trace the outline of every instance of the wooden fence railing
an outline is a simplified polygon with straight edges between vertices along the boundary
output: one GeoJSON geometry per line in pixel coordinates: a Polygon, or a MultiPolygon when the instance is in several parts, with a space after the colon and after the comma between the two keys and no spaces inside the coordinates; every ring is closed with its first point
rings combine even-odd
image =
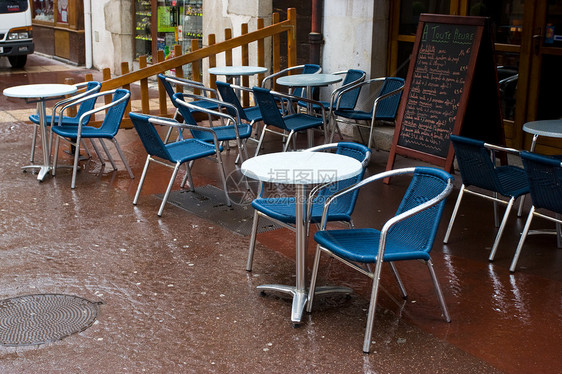
{"type": "MultiPolygon", "coordinates": [[[[121,63],[121,75],[111,79],[111,72],[109,68],[102,69],[102,90],[109,90],[122,87],[130,89],[131,85],[138,82],[140,87],[140,106],[142,113],[164,116],[170,116],[171,104],[162,85],[158,82],[158,108],[150,108],[154,103],[155,90],[149,90],[148,79],[170,70],[175,70],[175,75],[183,78],[183,66],[191,63],[193,80],[200,80],[203,59],[208,59],[208,67],[216,66],[216,56],[224,52],[225,65],[232,65],[233,49],[240,48],[242,65],[248,65],[249,59],[249,43],[257,43],[257,64],[265,67],[265,38],[272,38],[271,45],[272,64],[271,73],[279,71],[281,66],[281,48],[280,37],[285,32],[287,36],[287,66],[295,66],[297,61],[296,50],[296,11],[293,7],[287,10],[287,19],[279,22],[279,13],[272,14],[272,25],[264,27],[264,19],[257,19],[257,31],[248,32],[248,25],[243,23],[240,36],[232,38],[232,33],[230,29],[225,29],[225,40],[217,44],[214,33],[208,36],[208,46],[199,49],[198,40],[193,40],[191,53],[181,54],[181,46],[177,45],[174,52],[175,57],[165,60],[163,51],[159,51],[156,62],[148,67],[146,56],[140,56],[139,61],[139,69],[131,72],[127,62],[121,63]]],[[[122,127],[127,128],[132,126],[127,114],[122,123],[122,127]]],[[[250,80],[246,75],[241,83],[247,86],[250,80]]],[[[243,98],[243,104],[248,106],[248,98],[247,93],[243,98]]],[[[132,93],[132,100],[138,100],[138,94],[132,93]]],[[[209,77],[208,81],[214,86],[214,80],[209,77]]],[[[90,74],[86,76],[86,80],[93,80],[90,74]]],[[[257,78],[262,81],[263,74],[257,78]]],[[[131,103],[129,107],[126,113],[130,111],[131,103]]]]}

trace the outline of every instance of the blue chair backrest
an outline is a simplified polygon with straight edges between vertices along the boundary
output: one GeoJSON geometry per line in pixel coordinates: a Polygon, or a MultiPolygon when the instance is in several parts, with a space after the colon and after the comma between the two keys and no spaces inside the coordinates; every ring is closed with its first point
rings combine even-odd
{"type": "MultiPolygon", "coordinates": [[[[245,114],[242,106],[234,90],[229,83],[218,81],[216,83],[217,89],[223,101],[234,105],[237,109],[241,120],[249,121],[245,114]]],[[[232,117],[236,118],[237,113],[232,107],[226,107],[227,111],[232,117]]]]}
{"type": "Polygon", "coordinates": [[[562,168],[560,159],[536,154],[524,151],[521,154],[522,161],[528,177],[530,193],[535,208],[544,208],[557,213],[562,214],[562,168]]]}
{"type": "Polygon", "coordinates": [[[171,160],[171,157],[165,145],[153,124],[149,122],[149,116],[147,115],[130,112],[129,116],[146,151],[149,155],[159,157],[166,160],[171,160]]]}
{"type": "MultiPolygon", "coordinates": [[[[340,181],[337,182],[323,189],[319,192],[318,197],[321,202],[324,201],[333,194],[359,182],[363,179],[367,161],[370,154],[369,148],[361,144],[349,142],[339,142],[335,153],[354,158],[363,164],[364,166],[361,173],[352,178],[340,181]]],[[[356,202],[359,191],[359,189],[355,189],[355,190],[338,198],[332,202],[331,209],[335,209],[340,212],[352,213],[356,202]]]]}
{"type": "Polygon", "coordinates": [[[162,84],[166,92],[170,99],[172,98],[175,93],[174,89],[169,81],[166,80],[166,75],[160,73],[159,75],[158,73],[158,78],[162,84]]]}
{"type": "Polygon", "coordinates": [[[501,186],[493,163],[489,152],[485,147],[483,141],[468,138],[451,134],[450,139],[453,145],[463,184],[466,186],[474,186],[496,192],[500,192],[501,186]]]}
{"type": "MultiPolygon", "coordinates": [[[[442,199],[439,203],[404,220],[398,223],[389,230],[389,235],[393,240],[404,241],[408,248],[428,252],[431,250],[437,231],[442,213],[445,205],[446,199],[442,199]]],[[[398,215],[406,211],[422,204],[434,198],[444,191],[452,177],[450,174],[440,169],[429,167],[416,167],[414,173],[413,177],[396,213],[398,215]]]]}
{"type": "MultiPolygon", "coordinates": [[[[396,117],[402,94],[402,92],[390,96],[378,102],[375,115],[376,114],[375,118],[378,120],[388,120],[393,121],[396,117]]],[[[395,77],[387,77],[381,88],[379,95],[380,96],[393,91],[400,88],[404,86],[404,79],[395,77]]]]}
{"type": "MultiPolygon", "coordinates": [[[[321,66],[316,64],[305,64],[302,70],[301,74],[312,74],[317,73],[320,69],[321,71],[321,66]]],[[[301,87],[298,87],[293,90],[291,94],[298,97],[306,97],[306,89],[301,87]]],[[[313,93],[314,91],[317,88],[313,88],[313,93]]]]}
{"type": "MultiPolygon", "coordinates": [[[[130,98],[130,97],[124,100],[118,104],[109,108],[105,116],[102,124],[99,130],[110,135],[114,137],[117,133],[130,98]]],[[[116,89],[113,96],[112,103],[130,94],[129,90],[123,89],[116,89]]]]}
{"type": "MultiPolygon", "coordinates": [[[[361,89],[361,85],[356,88],[348,91],[344,93],[341,97],[339,101],[339,109],[353,109],[356,105],[361,89]]],[[[355,69],[349,69],[346,74],[344,79],[342,83],[342,86],[349,84],[365,76],[365,72],[361,70],[355,69]]]]}
{"type": "MultiPolygon", "coordinates": [[[[95,105],[97,97],[85,101],[80,104],[78,109],[75,118],[79,119],[83,114],[93,109],[95,105]]],[[[101,83],[96,81],[91,81],[87,83],[85,91],[94,90],[89,94],[94,94],[98,93],[101,89],[101,83]]],[[[83,123],[86,124],[90,121],[90,116],[86,116],[83,123]]]]}
{"type": "Polygon", "coordinates": [[[259,108],[262,115],[263,122],[268,125],[274,126],[286,130],[288,130],[283,119],[273,95],[272,95],[268,89],[257,87],[253,87],[254,97],[257,103],[259,108]]]}
{"type": "Polygon", "coordinates": [[[194,125],[198,125],[197,122],[193,116],[191,110],[188,108],[180,104],[176,104],[176,99],[178,99],[184,101],[189,101],[191,100],[186,100],[183,93],[174,93],[172,96],[172,101],[182,116],[186,124],[194,125]]]}

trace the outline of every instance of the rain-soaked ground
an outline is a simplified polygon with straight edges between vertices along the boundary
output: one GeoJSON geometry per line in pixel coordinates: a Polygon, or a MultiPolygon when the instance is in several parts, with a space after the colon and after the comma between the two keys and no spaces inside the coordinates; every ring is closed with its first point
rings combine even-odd
{"type": "MultiPolygon", "coordinates": [[[[290,322],[290,300],[281,294],[260,295],[255,286],[265,283],[294,283],[294,235],[283,228],[259,234],[253,273],[245,272],[249,235],[238,233],[169,203],[160,219],[156,214],[171,171],[155,165],[150,171],[138,206],[131,205],[146,156],[134,130],[121,130],[118,139],[137,178],[131,180],[119,161],[117,172],[102,168],[96,158],[84,163],[75,190],[70,190],[70,171],[62,169],[40,184],[32,173],[23,173],[20,168],[28,162],[32,128],[26,121],[34,105],[1,96],[0,101],[0,170],[1,226],[0,299],[37,294],[67,294],[102,303],[94,325],[57,342],[28,346],[0,346],[0,373],[133,373],[144,372],[161,373],[206,372],[229,373],[497,373],[562,373],[560,349],[562,338],[562,253],[551,236],[533,236],[528,239],[516,273],[507,271],[525,219],[511,218],[494,263],[486,260],[495,234],[491,203],[467,195],[448,245],[441,243],[458,189],[450,196],[432,255],[453,322],[445,323],[423,263],[398,264],[410,297],[404,302],[388,269],[383,272],[381,293],[375,320],[371,355],[361,353],[370,282],[334,261],[325,261],[318,283],[346,284],[356,291],[351,297],[332,296],[316,298],[313,313],[304,315],[303,324],[295,329],[290,322]]],[[[11,70],[6,60],[0,60],[0,88],[29,83],[62,83],[65,77],[73,76],[79,81],[85,71],[39,56],[31,56],[26,70],[11,70]]],[[[371,185],[360,193],[355,219],[356,226],[380,226],[394,211],[408,180],[394,179],[390,185],[371,185]]],[[[220,186],[216,165],[207,160],[195,163],[193,174],[196,186],[220,186]]],[[[370,162],[368,176],[384,170],[389,153],[377,151],[370,162]]],[[[224,153],[228,171],[234,171],[234,149],[224,153]]],[[[397,159],[396,167],[419,164],[415,160],[397,159]]],[[[12,326],[22,321],[0,320],[0,326],[12,326]]],[[[276,150],[276,142],[267,143],[265,151],[276,150]]],[[[70,163],[70,156],[62,156],[61,162],[70,163]]],[[[309,263],[314,249],[309,245],[309,263]]]]}

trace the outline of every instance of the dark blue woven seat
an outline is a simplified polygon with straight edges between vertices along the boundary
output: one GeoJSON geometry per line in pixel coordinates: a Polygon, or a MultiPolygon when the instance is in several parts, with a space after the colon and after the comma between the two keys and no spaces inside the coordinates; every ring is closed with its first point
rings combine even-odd
{"type": "Polygon", "coordinates": [[[393,77],[384,77],[382,78],[374,78],[355,84],[338,93],[342,98],[350,92],[357,91],[365,86],[377,88],[377,93],[374,97],[372,104],[369,111],[362,110],[354,105],[353,107],[349,107],[345,101],[336,101],[336,107],[331,113],[330,121],[332,130],[331,140],[337,131],[341,138],[341,132],[339,128],[338,122],[343,122],[358,126],[369,128],[369,138],[367,144],[370,149],[373,136],[373,129],[376,121],[387,121],[394,122],[396,117],[404,85],[404,79],[393,77]]]}
{"type": "MultiPolygon", "coordinates": [[[[47,125],[58,124],[60,121],[62,125],[77,126],[81,116],[94,108],[97,97],[82,102],[79,106],[75,116],[62,116],[62,120],[56,113],[58,107],[59,111],[63,106],[87,96],[92,95],[99,92],[101,88],[101,83],[96,81],[91,81],[87,82],[83,82],[75,85],[78,90],[83,91],[71,97],[60,101],[55,104],[52,109],[54,115],[48,115],[44,118],[47,125]]],[[[34,163],[34,154],[36,141],[37,129],[40,123],[38,114],[33,114],[28,117],[30,121],[35,124],[32,140],[32,144],[30,162],[34,163]]],[[[89,124],[90,116],[84,117],[83,124],[89,124]]]]}
{"type": "MultiPolygon", "coordinates": [[[[465,192],[494,201],[495,226],[499,228],[489,258],[491,262],[494,258],[511,210],[516,199],[529,193],[529,186],[524,169],[513,165],[496,166],[492,159],[495,159],[494,152],[499,151],[507,152],[518,155],[517,150],[487,144],[482,141],[459,136],[451,135],[450,138],[453,145],[462,180],[462,185],[460,189],[454,210],[451,217],[447,231],[444,238],[444,243],[447,243],[460,205],[465,192]],[[508,204],[500,225],[497,213],[496,203],[508,204]],[[497,193],[510,200],[508,202],[497,197],[497,193]],[[487,191],[493,195],[487,195],[478,189],[487,191]],[[471,188],[475,186],[476,190],[471,188]]],[[[518,212],[519,217],[522,212],[518,212]]]]}
{"type": "MultiPolygon", "coordinates": [[[[280,113],[276,98],[289,100],[293,97],[274,92],[263,88],[255,87],[253,89],[255,99],[261,112],[264,125],[259,140],[255,155],[259,153],[266,132],[274,133],[282,136],[285,140],[285,145],[283,151],[287,150],[293,137],[297,132],[320,127],[324,128],[324,132],[326,131],[325,126],[325,112],[322,107],[322,116],[319,117],[301,113],[293,114],[284,116],[280,113]]],[[[314,100],[303,99],[312,102],[314,100]]]]}
{"type": "MultiPolygon", "coordinates": [[[[390,263],[404,297],[407,297],[404,287],[393,262],[409,260],[422,260],[427,264],[446,322],[451,321],[429,254],[433,245],[446,199],[452,189],[452,177],[447,173],[437,168],[417,167],[415,168],[399,169],[378,174],[365,179],[343,193],[353,193],[364,185],[389,177],[404,174],[414,174],[394,217],[387,221],[381,229],[370,228],[335,230],[326,230],[326,216],[322,217],[321,230],[314,235],[314,240],[318,243],[313,268],[307,310],[311,312],[316,285],[321,253],[325,253],[339,260],[373,279],[371,297],[363,346],[364,353],[369,353],[381,270],[383,261],[390,263]]],[[[327,205],[341,197],[335,194],[327,203],[327,205]]]]}
{"type": "MultiPolygon", "coordinates": [[[[111,156],[102,139],[107,139],[112,141],[120,156],[131,178],[134,177],[126,159],[115,137],[118,131],[130,97],[130,92],[125,89],[117,89],[87,96],[66,105],[61,109],[60,113],[61,117],[66,109],[84,102],[93,100],[95,102],[98,97],[112,95],[112,100],[109,104],[93,109],[82,114],[77,125],[58,125],[52,126],[52,132],[57,135],[55,145],[55,155],[53,167],[53,176],[56,169],[58,154],[59,141],[62,137],[75,145],[75,151],[71,188],[75,188],[80,149],[80,144],[82,139],[99,139],[104,150],[115,171],[117,168],[111,156]],[[103,121],[100,127],[89,126],[84,124],[86,118],[95,113],[103,110],[107,110],[103,121]]],[[[100,159],[103,163],[103,158],[92,141],[92,143],[100,159]]]]}
{"type": "MultiPolygon", "coordinates": [[[[306,151],[332,151],[336,153],[354,158],[362,163],[363,171],[355,177],[313,189],[307,205],[304,208],[303,217],[306,217],[308,224],[313,223],[318,224],[321,220],[325,201],[333,194],[353,185],[362,179],[370,158],[371,153],[368,148],[358,143],[340,142],[341,143],[317,146],[306,151]]],[[[280,223],[294,231],[294,226],[296,222],[296,199],[292,197],[278,197],[272,198],[264,195],[262,190],[260,196],[252,201],[254,213],[247,266],[246,270],[251,271],[259,218],[264,217],[272,221],[280,223]]],[[[344,195],[330,206],[327,219],[332,222],[336,221],[347,222],[352,226],[352,215],[359,190],[353,193],[344,195]]]]}
{"type": "MultiPolygon", "coordinates": [[[[215,136],[213,142],[208,142],[197,139],[183,139],[169,144],[165,144],[160,137],[154,126],[155,124],[159,125],[176,127],[186,129],[190,129],[195,126],[187,124],[181,124],[176,121],[137,113],[130,113],[129,115],[136,130],[148,155],[145,164],[133,202],[135,206],[138,201],[150,162],[155,162],[174,169],[157,215],[161,216],[177,174],[181,165],[185,163],[187,166],[186,178],[180,183],[183,188],[188,177],[191,191],[194,187],[191,175],[191,167],[190,162],[201,158],[215,155],[218,162],[226,198],[227,205],[230,206],[230,200],[226,188],[226,177],[220,154],[221,149],[215,136]]],[[[212,135],[213,129],[205,129],[212,135]]]]}
{"type": "Polygon", "coordinates": [[[561,227],[562,221],[560,217],[562,213],[562,164],[559,156],[545,156],[524,151],[522,151],[521,156],[528,180],[532,206],[530,210],[510,267],[510,272],[515,272],[516,266],[529,231],[533,218],[537,216],[556,223],[556,230],[551,232],[557,234],[557,247],[562,249],[562,232],[561,227]],[[554,213],[554,217],[546,212],[554,213]]]}

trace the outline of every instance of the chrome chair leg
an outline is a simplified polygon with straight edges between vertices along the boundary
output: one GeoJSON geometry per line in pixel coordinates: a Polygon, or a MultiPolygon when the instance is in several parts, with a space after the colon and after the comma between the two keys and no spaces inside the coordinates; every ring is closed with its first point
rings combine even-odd
{"type": "Polygon", "coordinates": [[[171,177],[169,182],[164,196],[158,212],[158,216],[161,217],[166,203],[172,188],[175,179],[179,170],[181,163],[177,162],[175,166],[171,177]]]}
{"type": "Polygon", "coordinates": [[[428,267],[433,283],[435,291],[439,300],[439,302],[441,306],[444,318],[447,322],[451,322],[450,316],[447,308],[443,294],[435,273],[432,262],[431,260],[427,260],[426,263],[428,267]]]}
{"type": "Polygon", "coordinates": [[[134,179],[134,176],[132,171],[125,156],[116,139],[112,137],[112,141],[125,167],[128,172],[131,179],[134,179]]]}
{"type": "Polygon", "coordinates": [[[448,227],[445,235],[443,241],[445,244],[448,242],[449,238],[459,207],[462,200],[465,188],[464,183],[460,188],[459,192],[455,205],[454,209],[452,213],[448,227]]]}
{"type": "Polygon", "coordinates": [[[148,155],[141,176],[133,202],[133,205],[137,205],[137,204],[140,194],[147,172],[151,159],[151,155],[148,155]]]}
{"type": "Polygon", "coordinates": [[[512,197],[509,201],[507,206],[497,234],[489,257],[489,261],[493,261],[499,245],[500,240],[507,222],[510,212],[514,203],[515,199],[512,197]]]}
{"type": "Polygon", "coordinates": [[[402,296],[403,299],[407,299],[407,293],[404,285],[394,263],[395,262],[389,262],[389,264],[394,275],[396,279],[400,289],[402,296]]]}
{"type": "Polygon", "coordinates": [[[248,254],[246,269],[248,272],[252,271],[253,259],[254,253],[257,234],[257,230],[259,219],[259,215],[257,210],[255,210],[253,219],[251,235],[248,254]]]}

